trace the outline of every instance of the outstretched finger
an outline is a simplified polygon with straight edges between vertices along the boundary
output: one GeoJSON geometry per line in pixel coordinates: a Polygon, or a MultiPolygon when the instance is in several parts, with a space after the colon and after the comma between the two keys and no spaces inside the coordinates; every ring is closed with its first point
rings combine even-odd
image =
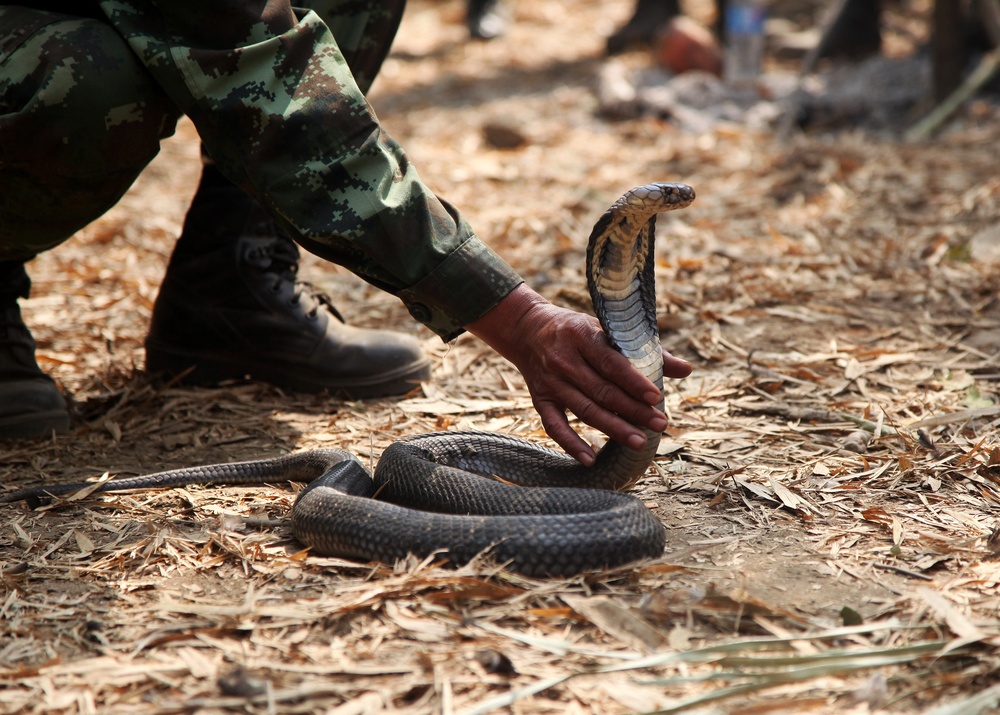
{"type": "Polygon", "coordinates": [[[684,378],[690,375],[693,369],[691,363],[686,360],[679,358],[664,350],[663,353],[663,372],[665,377],[676,379],[684,378]]]}
{"type": "Polygon", "coordinates": [[[543,427],[548,435],[568,454],[585,466],[590,466],[594,463],[595,455],[593,450],[571,427],[564,411],[560,409],[553,403],[538,401],[533,404],[541,419],[543,427]]]}

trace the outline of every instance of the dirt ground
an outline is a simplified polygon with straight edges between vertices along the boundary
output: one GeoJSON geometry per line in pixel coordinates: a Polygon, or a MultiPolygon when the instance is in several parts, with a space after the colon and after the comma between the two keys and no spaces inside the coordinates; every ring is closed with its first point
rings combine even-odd
{"type": "MultiPolygon", "coordinates": [[[[461,1],[411,1],[399,37],[370,98],[385,127],[404,145],[429,186],[460,208],[476,229],[540,292],[559,303],[586,310],[582,268],[586,237],[599,214],[627,188],[654,180],[685,181],[699,191],[694,206],[660,219],[656,271],[663,344],[694,363],[694,374],[665,388],[670,425],[657,461],[636,490],[669,528],[664,557],[635,567],[562,581],[531,581],[481,562],[456,571],[426,563],[360,564],[306,555],[280,522],[294,498],[288,489],[191,489],[92,498],[31,512],[22,505],[0,506],[0,713],[530,713],[999,712],[1000,690],[1000,306],[995,266],[989,260],[1000,218],[1000,104],[984,96],[967,104],[939,137],[920,142],[850,123],[795,133],[782,143],[770,131],[730,121],[696,133],[663,116],[607,117],[597,102],[605,37],[631,14],[628,0],[514,2],[510,35],[489,43],[467,41],[461,1]],[[516,148],[496,147],[497,126],[520,136],[516,148]]],[[[40,361],[74,400],[75,430],[50,441],[0,446],[0,476],[5,489],[260,457],[319,447],[343,447],[372,462],[397,437],[438,429],[483,429],[547,441],[517,372],[469,335],[447,346],[411,320],[397,300],[314,258],[305,258],[302,275],[329,293],[351,322],[413,332],[434,360],[433,381],[405,399],[346,403],[243,383],[205,390],[164,385],[144,374],[142,342],[160,278],[199,175],[198,141],[185,121],[129,194],[109,214],[30,266],[35,291],[22,307],[38,343],[40,361]]],[[[888,21],[887,52],[906,55],[926,37],[927,2],[910,2],[888,21]]],[[[613,61],[629,70],[651,65],[650,54],[636,51],[613,61]]]]}

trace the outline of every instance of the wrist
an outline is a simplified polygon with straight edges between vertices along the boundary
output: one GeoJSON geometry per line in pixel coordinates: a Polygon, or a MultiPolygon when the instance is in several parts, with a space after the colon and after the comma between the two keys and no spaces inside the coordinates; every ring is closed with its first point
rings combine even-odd
{"type": "Polygon", "coordinates": [[[484,315],[466,325],[466,329],[509,360],[516,351],[516,346],[524,341],[526,336],[520,330],[527,316],[549,303],[524,282],[517,286],[484,315]]]}

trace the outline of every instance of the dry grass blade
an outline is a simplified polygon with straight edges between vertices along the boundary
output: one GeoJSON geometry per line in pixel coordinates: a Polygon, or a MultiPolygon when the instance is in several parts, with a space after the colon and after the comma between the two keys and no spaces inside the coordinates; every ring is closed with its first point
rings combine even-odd
{"type": "MultiPolygon", "coordinates": [[[[746,679],[752,682],[719,689],[655,711],[659,713],[679,712],[718,700],[783,684],[846,674],[857,670],[909,663],[928,656],[941,656],[953,650],[947,641],[930,641],[889,648],[876,648],[808,654],[795,653],[792,645],[802,642],[819,642],[903,627],[898,622],[885,623],[835,629],[813,634],[803,634],[790,638],[771,638],[732,642],[679,652],[659,653],[643,657],[633,656],[627,662],[598,666],[541,679],[525,688],[490,699],[464,711],[463,715],[482,715],[557,686],[571,679],[595,675],[648,669],[678,663],[701,664],[746,669],[738,672],[717,672],[689,678],[673,677],[636,680],[637,684],[649,686],[675,686],[682,683],[721,680],[746,679]],[[769,652],[783,649],[796,654],[782,657],[733,655],[742,653],[769,652]]],[[[490,628],[494,632],[521,640],[521,636],[490,628]]],[[[618,659],[625,659],[622,654],[602,654],[618,659]]],[[[572,649],[568,644],[559,649],[568,652],[572,649]]]]}

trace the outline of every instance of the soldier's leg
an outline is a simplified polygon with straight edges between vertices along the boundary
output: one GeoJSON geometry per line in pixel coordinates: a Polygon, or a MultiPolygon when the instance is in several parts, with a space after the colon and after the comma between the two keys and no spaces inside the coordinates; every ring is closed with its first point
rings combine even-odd
{"type": "MultiPolygon", "coordinates": [[[[317,392],[324,390],[354,398],[405,393],[430,376],[429,363],[417,341],[410,336],[383,330],[358,329],[347,325],[326,297],[297,280],[298,247],[274,225],[255,200],[227,181],[207,157],[201,180],[157,298],[146,344],[147,366],[152,371],[183,375],[186,382],[206,384],[250,375],[288,389],[317,392]]],[[[306,4],[326,19],[363,91],[369,88],[387,54],[402,14],[403,0],[318,0],[306,4]]]]}
{"type": "Polygon", "coordinates": [[[27,296],[31,285],[24,264],[38,253],[59,244],[114,205],[158,150],[160,138],[171,132],[178,113],[155,87],[123,41],[107,25],[94,20],[15,7],[0,7],[0,439],[43,436],[68,429],[69,418],[63,397],[53,381],[39,370],[34,354],[35,344],[19,313],[18,299],[27,296]]]}
{"type": "Polygon", "coordinates": [[[606,50],[608,55],[620,54],[632,47],[638,46],[649,45],[654,41],[657,33],[673,18],[679,15],[681,10],[679,0],[636,0],[633,16],[620,28],[613,33],[606,41],[606,50]]]}
{"type": "Polygon", "coordinates": [[[819,51],[819,57],[844,58],[859,60],[877,54],[881,51],[882,40],[880,23],[881,19],[881,0],[848,0],[841,8],[839,13],[823,37],[819,51]]]}
{"type": "Polygon", "coordinates": [[[466,23],[470,36],[475,39],[488,40],[501,36],[507,31],[510,11],[501,0],[467,0],[466,13],[466,23]]]}

